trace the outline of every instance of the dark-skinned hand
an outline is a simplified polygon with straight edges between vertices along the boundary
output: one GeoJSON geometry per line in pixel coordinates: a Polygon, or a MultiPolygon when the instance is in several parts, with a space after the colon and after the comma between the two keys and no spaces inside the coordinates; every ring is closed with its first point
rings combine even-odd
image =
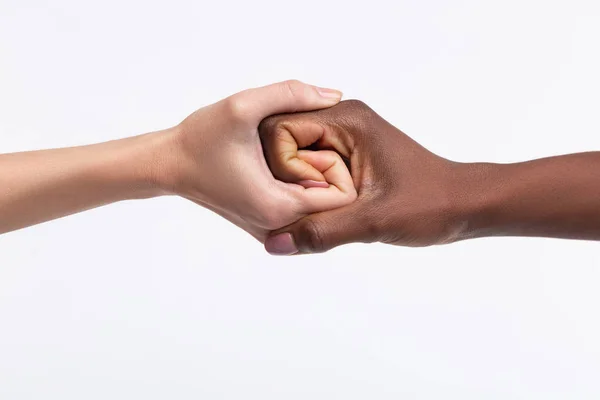
{"type": "Polygon", "coordinates": [[[592,152],[553,157],[513,164],[461,163],[451,161],[432,153],[386,121],[361,101],[349,100],[327,109],[310,112],[271,116],[261,122],[259,130],[265,156],[273,175],[283,182],[324,181],[323,174],[302,159],[304,150],[334,150],[344,158],[349,167],[359,197],[352,203],[337,209],[309,215],[290,225],[271,233],[264,245],[271,254],[297,254],[321,252],[352,242],[378,242],[407,246],[425,246],[484,236],[534,236],[596,240],[600,239],[600,152],[592,152]]]}
{"type": "Polygon", "coordinates": [[[277,179],[291,183],[306,180],[323,180],[318,171],[298,157],[298,148],[310,148],[314,150],[333,149],[348,161],[355,186],[359,194],[357,200],[351,204],[335,210],[311,215],[275,233],[266,244],[268,252],[283,254],[322,252],[343,244],[354,242],[381,242],[399,245],[420,246],[453,241],[463,225],[456,209],[460,194],[454,189],[460,166],[430,152],[382,118],[362,102],[351,99],[333,107],[315,112],[273,116],[263,121],[259,128],[262,144],[269,167],[277,179]]]}

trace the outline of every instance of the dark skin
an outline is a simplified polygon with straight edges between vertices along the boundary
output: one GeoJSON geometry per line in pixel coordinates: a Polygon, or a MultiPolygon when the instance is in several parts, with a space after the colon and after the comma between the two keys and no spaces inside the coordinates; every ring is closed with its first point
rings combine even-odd
{"type": "Polygon", "coordinates": [[[600,240],[600,152],[581,153],[512,164],[462,163],[451,161],[432,153],[389,123],[360,101],[350,100],[320,111],[272,116],[262,122],[259,129],[265,155],[273,175],[281,181],[293,183],[308,179],[319,180],[319,172],[295,156],[299,148],[334,149],[348,161],[358,196],[352,204],[333,210],[307,216],[293,224],[272,233],[265,245],[271,254],[302,254],[323,252],[344,244],[355,242],[377,242],[414,247],[450,243],[465,239],[490,236],[526,236],[600,240]]]}

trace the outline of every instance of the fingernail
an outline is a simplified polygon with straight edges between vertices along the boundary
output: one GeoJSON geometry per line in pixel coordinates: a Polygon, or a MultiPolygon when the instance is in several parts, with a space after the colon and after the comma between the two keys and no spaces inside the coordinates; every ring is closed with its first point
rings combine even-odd
{"type": "Polygon", "coordinates": [[[315,187],[320,188],[327,188],[329,187],[329,183],[320,181],[310,180],[303,180],[298,182],[298,184],[306,188],[311,188],[315,187]]]}
{"type": "Polygon", "coordinates": [[[316,87],[318,88],[316,88],[320,95],[325,98],[338,101],[340,100],[342,96],[342,92],[339,91],[334,89],[324,88],[316,87]]]}
{"type": "Polygon", "coordinates": [[[268,253],[272,255],[291,255],[299,252],[294,242],[293,237],[291,233],[282,233],[268,238],[265,243],[265,248],[268,253]]]}

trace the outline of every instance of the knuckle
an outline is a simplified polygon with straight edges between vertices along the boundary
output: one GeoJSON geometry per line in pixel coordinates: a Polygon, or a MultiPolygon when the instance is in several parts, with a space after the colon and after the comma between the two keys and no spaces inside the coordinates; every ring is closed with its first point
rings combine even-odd
{"type": "Polygon", "coordinates": [[[366,144],[370,144],[373,138],[378,136],[380,129],[378,129],[380,117],[363,101],[353,99],[343,101],[338,105],[339,109],[338,116],[339,124],[350,130],[354,139],[361,145],[366,144]]]}
{"type": "Polygon", "coordinates": [[[290,126],[284,122],[280,121],[273,130],[272,137],[276,145],[280,146],[285,143],[295,145],[297,149],[297,143],[292,134],[290,130],[290,126]]]}
{"type": "Polygon", "coordinates": [[[289,121],[285,121],[281,116],[276,116],[268,118],[259,125],[259,136],[263,146],[263,150],[266,157],[269,162],[286,160],[294,156],[298,146],[296,141],[291,131],[293,128],[293,123],[289,121]]]}
{"type": "Polygon", "coordinates": [[[226,98],[224,101],[225,110],[228,116],[234,121],[245,121],[250,113],[250,109],[251,105],[245,99],[243,92],[226,98]]]}
{"type": "Polygon", "coordinates": [[[361,113],[373,111],[372,110],[367,104],[360,100],[354,99],[349,99],[351,100],[346,100],[341,102],[340,105],[349,110],[350,110],[357,112],[363,112],[361,113]]]}
{"type": "Polygon", "coordinates": [[[306,96],[305,97],[305,92],[307,85],[297,80],[286,80],[283,84],[284,89],[291,100],[292,104],[296,104],[296,107],[292,107],[292,112],[298,111],[297,110],[297,103],[301,103],[305,100],[306,96]]]}
{"type": "Polygon", "coordinates": [[[294,79],[290,79],[292,80],[287,80],[283,82],[283,86],[289,91],[292,96],[296,96],[299,92],[303,91],[305,86],[301,81],[294,79]]]}
{"type": "Polygon", "coordinates": [[[367,104],[360,100],[347,100],[340,103],[341,107],[342,114],[348,118],[347,122],[360,125],[362,127],[372,122],[376,114],[367,104]]]}
{"type": "Polygon", "coordinates": [[[270,140],[274,138],[279,134],[278,132],[282,123],[282,116],[278,115],[274,115],[266,118],[261,121],[258,128],[261,139],[266,140],[270,140]]]}
{"type": "MultiPolygon", "coordinates": [[[[294,155],[294,151],[286,150],[285,149],[287,143],[296,144],[291,135],[285,127],[284,125],[274,121],[274,127],[262,128],[259,125],[259,134],[261,142],[263,146],[263,150],[266,160],[270,167],[277,166],[282,162],[290,158],[294,155]]],[[[275,173],[277,171],[271,171],[275,173]]]]}
{"type": "Polygon", "coordinates": [[[273,131],[272,135],[275,140],[275,141],[279,142],[287,139],[289,135],[289,132],[286,127],[285,124],[280,121],[276,125],[273,130],[273,131]]]}

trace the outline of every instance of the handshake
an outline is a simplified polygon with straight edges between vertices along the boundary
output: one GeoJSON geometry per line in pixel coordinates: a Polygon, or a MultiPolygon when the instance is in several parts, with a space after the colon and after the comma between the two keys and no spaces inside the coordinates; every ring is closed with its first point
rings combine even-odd
{"type": "Polygon", "coordinates": [[[378,242],[408,246],[427,246],[486,236],[536,236],[600,240],[600,153],[594,152],[568,155],[512,164],[472,163],[453,162],[432,153],[390,124],[363,103],[357,100],[341,101],[341,92],[316,87],[296,81],[288,81],[244,91],[196,111],[175,127],[135,137],[89,146],[0,155],[0,233],[6,232],[118,201],[166,195],[179,195],[213,211],[240,227],[262,242],[271,254],[287,255],[321,252],[352,242],[378,242]]]}
{"type": "Polygon", "coordinates": [[[397,245],[420,246],[449,243],[468,238],[495,235],[547,236],[595,239],[600,236],[600,161],[597,152],[509,165],[452,162],[432,153],[390,124],[363,103],[357,100],[341,101],[341,92],[312,86],[296,81],[288,81],[269,86],[244,91],[194,113],[177,127],[177,154],[167,158],[177,160],[176,171],[165,169],[161,181],[169,183],[170,190],[214,211],[248,232],[264,244],[270,254],[286,255],[321,252],[352,242],[380,242],[397,245]]]}
{"type": "Polygon", "coordinates": [[[269,253],[282,255],[321,252],[346,243],[383,241],[387,243],[417,246],[456,241],[464,232],[457,188],[463,172],[461,166],[432,154],[380,117],[364,103],[354,100],[340,102],[341,92],[319,88],[296,81],[289,81],[270,86],[244,91],[194,113],[177,127],[180,145],[176,151],[185,156],[171,157],[179,160],[177,172],[167,174],[177,179],[172,183],[173,191],[219,214],[245,230],[264,243],[269,253]]]}

